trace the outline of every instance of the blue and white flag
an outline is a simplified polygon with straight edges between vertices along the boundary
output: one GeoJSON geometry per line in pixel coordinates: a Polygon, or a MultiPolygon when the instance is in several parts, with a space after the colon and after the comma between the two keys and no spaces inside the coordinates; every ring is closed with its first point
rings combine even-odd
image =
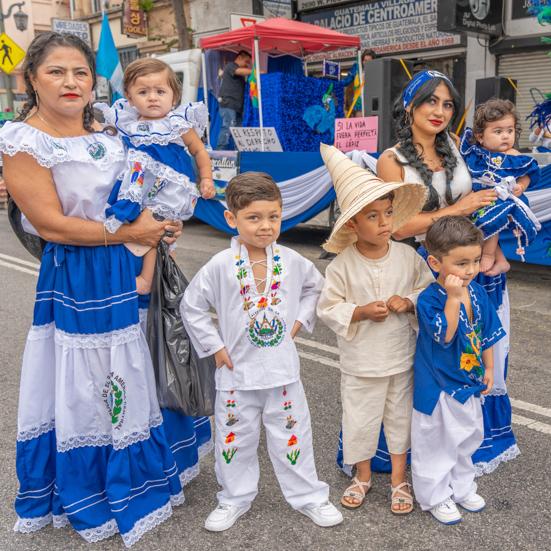
{"type": "Polygon", "coordinates": [[[107,79],[110,83],[113,92],[112,97],[112,103],[124,96],[123,79],[123,73],[122,68],[111,31],[106,13],[103,12],[102,26],[101,31],[99,44],[96,58],[97,64],[97,73],[107,79]]]}

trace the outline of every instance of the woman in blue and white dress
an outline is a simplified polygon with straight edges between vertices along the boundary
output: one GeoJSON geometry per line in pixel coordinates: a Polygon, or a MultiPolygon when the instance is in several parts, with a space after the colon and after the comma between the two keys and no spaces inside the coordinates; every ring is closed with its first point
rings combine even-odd
{"type": "Polygon", "coordinates": [[[212,446],[209,419],[193,419],[159,410],[150,355],[143,333],[135,278],[140,269],[139,261],[121,243],[129,241],[154,247],[168,230],[180,235],[181,225],[155,221],[149,211],[111,235],[104,229],[106,201],[124,165],[124,148],[120,139],[96,123],[88,100],[96,82],[94,54],[86,44],[74,35],[45,32],[32,41],[23,66],[28,98],[18,122],[7,123],[0,131],[0,148],[7,188],[22,211],[24,229],[47,240],[41,264],[34,315],[23,358],[18,415],[17,471],[20,487],[15,506],[18,517],[14,530],[32,533],[52,522],[58,528],[70,523],[87,542],[95,542],[120,532],[126,547],[171,515],[172,507],[185,501],[181,487],[198,473],[198,458],[212,446]]]}
{"type": "MultiPolygon", "coordinates": [[[[377,164],[377,175],[385,181],[401,181],[421,183],[427,186],[427,200],[422,212],[416,216],[394,235],[397,239],[413,237],[421,244],[418,252],[426,258],[427,254],[424,245],[424,234],[436,218],[448,215],[460,215],[469,216],[480,209],[490,205],[499,197],[493,188],[473,192],[471,178],[467,167],[458,151],[459,139],[448,131],[459,112],[460,100],[457,91],[446,76],[436,71],[426,71],[415,76],[394,103],[393,112],[399,143],[381,154],[377,164]]],[[[505,273],[490,277],[480,273],[475,281],[483,286],[496,309],[507,334],[494,348],[494,385],[483,406],[485,436],[483,444],[472,456],[478,476],[492,472],[500,463],[514,458],[520,453],[511,426],[511,406],[505,382],[508,363],[510,315],[505,273]]]]}

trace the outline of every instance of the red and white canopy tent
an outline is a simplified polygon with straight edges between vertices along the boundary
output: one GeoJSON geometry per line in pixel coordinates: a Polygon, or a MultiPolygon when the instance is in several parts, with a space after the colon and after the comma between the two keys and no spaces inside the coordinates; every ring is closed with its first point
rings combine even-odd
{"type": "MultiPolygon", "coordinates": [[[[213,36],[201,39],[203,71],[203,83],[205,102],[207,97],[206,66],[205,52],[209,50],[218,50],[238,52],[244,50],[252,53],[254,48],[254,56],[257,61],[261,52],[273,57],[289,55],[303,59],[306,74],[306,56],[312,54],[352,48],[357,48],[358,68],[361,68],[360,38],[310,24],[283,18],[272,18],[263,22],[213,36]]],[[[258,70],[258,61],[255,65],[258,93],[260,126],[263,127],[261,92],[261,82],[258,70]]],[[[362,71],[358,70],[361,85],[363,76],[362,71]]]]}

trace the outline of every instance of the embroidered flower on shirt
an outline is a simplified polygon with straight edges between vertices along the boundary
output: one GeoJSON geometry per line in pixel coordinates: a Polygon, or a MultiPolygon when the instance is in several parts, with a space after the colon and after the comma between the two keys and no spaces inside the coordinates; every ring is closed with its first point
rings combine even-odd
{"type": "Polygon", "coordinates": [[[469,372],[474,368],[481,366],[475,354],[462,353],[460,361],[460,369],[463,369],[469,372]]]}

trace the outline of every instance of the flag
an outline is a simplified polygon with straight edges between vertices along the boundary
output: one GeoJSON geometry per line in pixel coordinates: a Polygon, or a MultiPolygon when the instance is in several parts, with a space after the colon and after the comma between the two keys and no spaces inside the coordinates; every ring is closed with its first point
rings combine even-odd
{"type": "Polygon", "coordinates": [[[252,72],[248,79],[249,87],[249,93],[253,107],[258,108],[259,103],[258,100],[258,93],[256,73],[257,71],[257,65],[256,60],[254,56],[254,49],[252,55],[253,59],[252,68],[252,72]]]}
{"type": "Polygon", "coordinates": [[[96,58],[97,66],[97,73],[107,79],[110,83],[113,92],[112,97],[112,103],[124,96],[123,79],[123,73],[122,68],[115,45],[111,31],[106,13],[103,12],[102,24],[99,44],[96,58]]]}

